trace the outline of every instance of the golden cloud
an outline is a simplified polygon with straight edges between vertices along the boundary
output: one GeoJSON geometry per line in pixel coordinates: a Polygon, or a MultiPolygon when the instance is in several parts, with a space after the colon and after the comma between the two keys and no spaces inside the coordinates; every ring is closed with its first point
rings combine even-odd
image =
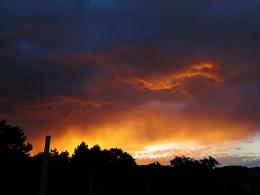
{"type": "Polygon", "coordinates": [[[219,66],[213,64],[205,63],[201,63],[203,64],[198,64],[189,66],[188,68],[182,71],[160,75],[155,74],[148,78],[144,78],[136,77],[134,76],[126,79],[125,82],[131,85],[135,88],[142,91],[142,90],[147,89],[152,91],[163,90],[172,90],[177,89],[181,87],[185,87],[186,83],[193,79],[198,78],[202,80],[204,82],[209,82],[213,84],[211,85],[219,83],[223,80],[222,79],[220,74],[220,70],[219,66]]]}

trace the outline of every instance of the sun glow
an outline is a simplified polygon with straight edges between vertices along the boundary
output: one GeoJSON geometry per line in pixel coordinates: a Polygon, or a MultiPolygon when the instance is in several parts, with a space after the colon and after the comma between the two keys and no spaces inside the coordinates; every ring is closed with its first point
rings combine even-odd
{"type": "Polygon", "coordinates": [[[202,150],[204,147],[200,144],[193,141],[189,141],[191,142],[170,142],[164,143],[157,145],[149,145],[145,147],[144,148],[143,150],[136,152],[133,153],[133,155],[137,160],[142,161],[142,159],[153,159],[164,158],[172,156],[184,155],[188,155],[192,156],[196,150],[197,151],[202,150]]]}

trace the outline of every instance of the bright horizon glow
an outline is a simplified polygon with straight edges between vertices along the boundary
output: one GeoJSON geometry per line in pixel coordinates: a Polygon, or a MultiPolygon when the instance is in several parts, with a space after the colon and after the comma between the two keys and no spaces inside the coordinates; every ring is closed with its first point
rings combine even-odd
{"type": "MultiPolygon", "coordinates": [[[[218,144],[205,145],[197,143],[193,141],[189,142],[179,142],[165,143],[157,145],[146,146],[143,150],[132,153],[133,157],[137,160],[137,162],[141,164],[145,164],[157,161],[163,164],[169,164],[170,159],[174,158],[176,156],[188,156],[197,159],[204,158],[210,156],[216,157],[224,165],[229,165],[228,163],[222,162],[224,158],[228,157],[239,158],[244,158],[240,160],[243,162],[242,165],[254,160],[259,159],[260,155],[260,135],[256,135],[248,138],[244,140],[231,141],[218,144]]],[[[259,163],[254,166],[260,166],[260,161],[259,163]]],[[[240,165],[238,161],[235,165],[240,165]]]]}
{"type": "MultiPolygon", "coordinates": [[[[220,161],[222,165],[230,165],[232,161],[233,165],[245,165],[248,163],[253,162],[254,164],[250,166],[260,166],[260,161],[257,165],[253,161],[260,158],[260,136],[259,134],[251,136],[246,139],[240,140],[231,141],[227,141],[220,143],[204,144],[194,141],[180,141],[168,142],[170,141],[147,145],[142,148],[137,148],[134,150],[128,150],[125,148],[119,147],[133,156],[138,164],[148,164],[157,161],[165,165],[169,164],[169,161],[176,156],[188,156],[197,159],[212,156],[216,158],[220,161]],[[241,161],[236,161],[238,159],[241,161]]],[[[65,135],[70,139],[64,139],[63,142],[59,141],[53,136],[52,149],[56,148],[60,151],[64,150],[64,147],[67,147],[67,151],[72,155],[75,149],[82,141],[86,142],[90,148],[99,143],[89,139],[83,139],[79,135],[78,137],[65,135]],[[58,142],[59,147],[55,147],[58,142]]],[[[103,150],[104,149],[114,148],[118,146],[108,145],[109,142],[106,142],[99,144],[103,150]]]]}

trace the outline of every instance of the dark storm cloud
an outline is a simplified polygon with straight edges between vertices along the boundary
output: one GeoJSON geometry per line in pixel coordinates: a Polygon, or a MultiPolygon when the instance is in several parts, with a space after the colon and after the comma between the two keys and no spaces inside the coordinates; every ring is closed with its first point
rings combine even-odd
{"type": "MultiPolygon", "coordinates": [[[[60,129],[69,124],[98,124],[105,120],[110,120],[111,115],[120,116],[124,113],[131,113],[152,107],[167,105],[186,105],[178,115],[189,120],[193,118],[209,120],[226,119],[238,126],[241,122],[249,132],[259,130],[259,123],[260,59],[259,55],[260,35],[260,14],[259,10],[260,2],[256,0],[222,0],[218,1],[210,0],[82,0],[73,1],[65,0],[32,1],[28,0],[18,1],[1,0],[0,5],[0,89],[0,116],[25,126],[29,134],[38,135],[32,130],[40,127],[60,129]],[[57,123],[64,125],[57,127],[57,123]]],[[[172,117],[171,111],[163,109],[162,116],[172,117]]],[[[153,130],[158,127],[148,127],[153,130]]]]}

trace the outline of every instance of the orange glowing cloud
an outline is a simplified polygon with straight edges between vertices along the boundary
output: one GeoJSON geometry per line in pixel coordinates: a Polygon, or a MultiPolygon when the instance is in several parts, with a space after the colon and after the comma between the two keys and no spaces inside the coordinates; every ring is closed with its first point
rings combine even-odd
{"type": "Polygon", "coordinates": [[[155,74],[148,78],[134,77],[134,76],[127,79],[122,79],[127,83],[131,85],[135,88],[142,91],[146,89],[153,91],[164,90],[169,90],[180,93],[185,97],[192,99],[192,95],[187,88],[190,87],[188,83],[193,81],[195,79],[199,79],[201,83],[205,84],[201,87],[205,87],[209,88],[214,87],[223,81],[223,78],[221,77],[220,70],[219,66],[213,64],[204,63],[198,64],[190,66],[184,70],[176,72],[171,73],[159,74],[160,75],[155,74]]]}
{"type": "MultiPolygon", "coordinates": [[[[208,144],[237,139],[247,136],[255,126],[247,121],[237,121],[236,116],[228,115],[224,112],[219,111],[211,105],[204,105],[204,96],[199,96],[198,91],[211,96],[210,92],[222,89],[225,84],[221,66],[214,63],[191,63],[182,67],[170,66],[164,71],[158,71],[150,70],[148,65],[140,69],[136,66],[131,66],[118,55],[108,55],[85,53],[80,53],[67,56],[49,56],[49,60],[53,60],[70,71],[86,70],[93,69],[101,74],[100,78],[86,77],[78,88],[82,89],[80,95],[61,95],[42,99],[32,106],[20,107],[16,106],[16,110],[21,114],[19,120],[24,116],[42,119],[30,128],[37,128],[37,136],[29,137],[34,146],[34,153],[41,151],[42,137],[47,133],[53,135],[53,147],[73,153],[74,148],[83,140],[90,145],[99,144],[104,148],[119,147],[134,153],[140,151],[145,147],[173,142],[195,141],[201,144],[208,144]]],[[[149,64],[143,59],[135,56],[135,63],[149,64]]],[[[170,57],[166,62],[170,64],[170,57]]]]}
{"type": "MultiPolygon", "coordinates": [[[[69,127],[64,127],[63,131],[58,133],[50,132],[54,137],[53,146],[51,146],[62,150],[67,149],[71,153],[73,153],[75,147],[83,140],[91,146],[98,144],[104,148],[119,147],[132,153],[142,151],[144,147],[174,142],[190,142],[195,141],[199,144],[206,144],[204,145],[219,143],[230,140],[240,139],[247,136],[248,131],[250,128],[248,125],[229,120],[226,120],[222,118],[217,120],[211,117],[190,115],[185,113],[185,109],[190,105],[180,104],[166,104],[162,102],[152,102],[143,106],[116,113],[111,116],[107,115],[103,118],[99,118],[98,123],[89,121],[89,124],[82,121],[80,125],[75,124],[69,127]]],[[[38,147],[40,139],[34,141],[38,147]]],[[[33,152],[37,152],[42,149],[39,147],[33,152]]]]}
{"type": "MultiPolygon", "coordinates": [[[[54,86],[61,90],[57,93],[55,91],[25,103],[4,98],[0,98],[7,111],[10,121],[16,124],[26,124],[24,130],[29,129],[29,140],[34,146],[34,154],[42,150],[43,138],[47,133],[53,136],[52,147],[61,150],[67,150],[71,153],[80,142],[84,141],[90,145],[99,144],[102,148],[119,147],[134,154],[138,154],[147,148],[148,154],[152,147],[158,146],[156,150],[168,143],[196,142],[198,146],[219,143],[228,140],[234,140],[243,138],[257,131],[258,126],[251,116],[249,121],[238,109],[233,97],[234,89],[226,78],[227,74],[223,74],[223,67],[213,60],[195,60],[175,62],[172,56],[165,54],[152,55],[158,51],[136,52],[127,50],[108,54],[83,52],[66,55],[51,54],[46,57],[47,61],[56,64],[57,69],[62,68],[62,80],[58,83],[65,83],[64,87],[54,86]],[[209,63],[201,63],[205,61],[209,63]]],[[[234,93],[240,95],[240,91],[234,93]]]]}

